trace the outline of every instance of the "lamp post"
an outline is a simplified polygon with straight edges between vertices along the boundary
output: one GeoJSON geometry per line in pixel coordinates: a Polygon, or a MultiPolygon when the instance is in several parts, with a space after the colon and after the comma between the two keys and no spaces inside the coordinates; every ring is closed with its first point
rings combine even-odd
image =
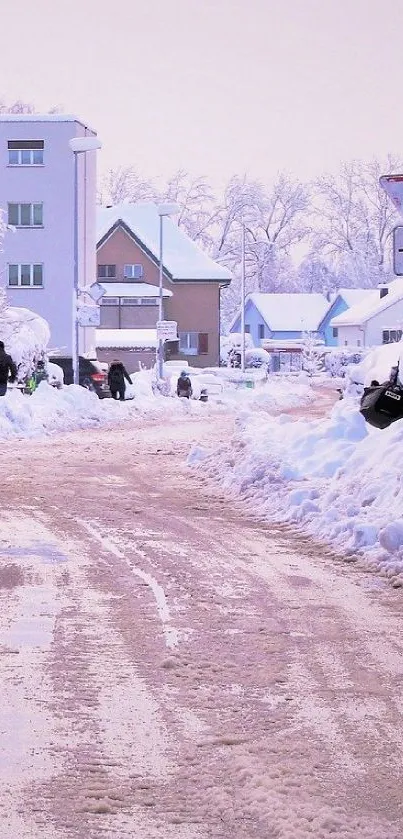
{"type": "Polygon", "coordinates": [[[78,252],[78,155],[95,150],[100,149],[102,144],[98,138],[93,136],[83,136],[69,139],[69,145],[74,155],[74,276],[73,289],[72,312],[72,350],[73,384],[79,384],[79,345],[78,322],[78,310],[79,276],[78,252]]]}
{"type": "Polygon", "coordinates": [[[245,273],[246,275],[245,266],[245,224],[243,220],[242,221],[241,257],[241,370],[243,374],[245,371],[245,273]]]}
{"type": "MultiPolygon", "coordinates": [[[[163,321],[163,221],[164,217],[178,214],[180,210],[179,206],[173,203],[157,204],[157,211],[159,218],[159,313],[158,317],[159,321],[163,321]]],[[[158,379],[163,379],[164,345],[163,338],[160,338],[157,344],[156,358],[157,368],[157,375],[158,379]]]]}

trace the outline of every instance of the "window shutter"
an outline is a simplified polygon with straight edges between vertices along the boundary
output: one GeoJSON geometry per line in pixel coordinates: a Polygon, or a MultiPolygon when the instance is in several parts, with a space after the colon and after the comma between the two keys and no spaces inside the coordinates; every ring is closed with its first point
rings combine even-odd
{"type": "Polygon", "coordinates": [[[203,354],[208,354],[209,350],[208,349],[208,333],[199,333],[198,340],[198,352],[200,355],[203,354]]]}

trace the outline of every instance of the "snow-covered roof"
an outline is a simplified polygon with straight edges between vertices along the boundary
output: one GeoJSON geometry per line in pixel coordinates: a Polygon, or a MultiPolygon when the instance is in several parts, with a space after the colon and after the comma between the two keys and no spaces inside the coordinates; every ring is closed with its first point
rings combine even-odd
{"type": "MultiPolygon", "coordinates": [[[[149,298],[158,298],[159,294],[159,287],[151,284],[136,282],[116,283],[98,282],[105,289],[105,293],[104,297],[149,298]]],[[[163,288],[163,297],[172,297],[172,291],[163,288]]]]}
{"type": "MultiPolygon", "coordinates": [[[[32,113],[28,114],[12,113],[4,113],[0,115],[0,122],[27,122],[25,123],[33,122],[76,122],[84,127],[89,128],[87,124],[75,116],[73,115],[61,113],[50,113],[44,114],[32,113]]],[[[95,134],[96,133],[93,129],[89,129],[95,134]]]]}
{"type": "Polygon", "coordinates": [[[106,348],[121,349],[126,348],[130,349],[149,348],[156,348],[158,343],[156,329],[148,328],[142,329],[95,329],[95,342],[97,349],[106,348]]]}
{"type": "Polygon", "coordinates": [[[330,305],[324,295],[319,293],[285,293],[275,294],[258,292],[248,295],[246,302],[252,302],[258,310],[269,328],[273,331],[316,331],[330,305]]]}
{"type": "MultiPolygon", "coordinates": [[[[196,243],[169,217],[163,217],[163,265],[173,280],[214,281],[229,283],[232,278],[230,271],[214,261],[198,247],[196,243]]],[[[97,241],[99,247],[113,227],[122,222],[148,251],[155,261],[159,261],[159,238],[160,218],[155,204],[150,202],[140,202],[136,204],[125,203],[108,208],[97,208],[97,241]]]]}
{"type": "Polygon", "coordinates": [[[365,299],[369,300],[370,297],[379,299],[379,291],[376,289],[348,288],[339,288],[337,293],[346,303],[348,307],[352,307],[361,302],[365,299]]]}
{"type": "Polygon", "coordinates": [[[344,326],[361,326],[373,317],[403,299],[403,280],[396,280],[388,284],[389,292],[381,299],[379,289],[375,289],[365,295],[363,300],[331,320],[331,325],[335,327],[344,326]]]}

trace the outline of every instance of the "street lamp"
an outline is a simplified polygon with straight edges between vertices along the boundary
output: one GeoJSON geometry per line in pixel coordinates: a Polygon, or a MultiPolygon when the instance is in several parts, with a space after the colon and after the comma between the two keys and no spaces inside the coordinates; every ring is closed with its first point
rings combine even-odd
{"type": "MultiPolygon", "coordinates": [[[[159,315],[158,317],[159,321],[163,321],[163,217],[179,214],[180,208],[176,203],[165,203],[157,205],[157,212],[159,216],[159,315]]],[[[160,338],[157,345],[156,359],[157,365],[157,373],[158,379],[163,379],[164,340],[160,338]]]]}
{"type": "Polygon", "coordinates": [[[243,374],[245,371],[245,277],[246,273],[245,268],[245,224],[243,220],[242,221],[241,257],[241,370],[243,374]]]}
{"type": "Polygon", "coordinates": [[[102,144],[98,138],[93,136],[83,136],[69,139],[69,145],[74,155],[74,275],[73,292],[72,315],[72,350],[73,384],[79,384],[79,351],[78,328],[78,304],[79,282],[78,253],[78,155],[90,151],[94,151],[101,148],[102,144]]]}

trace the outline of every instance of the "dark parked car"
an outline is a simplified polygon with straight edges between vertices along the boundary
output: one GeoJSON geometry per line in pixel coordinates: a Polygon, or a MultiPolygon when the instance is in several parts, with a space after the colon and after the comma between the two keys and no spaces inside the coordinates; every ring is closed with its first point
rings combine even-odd
{"type": "MultiPolygon", "coordinates": [[[[79,358],[79,384],[84,387],[96,393],[99,398],[111,397],[111,394],[108,383],[107,373],[98,361],[85,358],[81,356],[79,358]]],[[[49,361],[61,367],[64,374],[64,383],[67,385],[73,383],[73,374],[72,357],[58,356],[49,357],[49,361]]]]}

